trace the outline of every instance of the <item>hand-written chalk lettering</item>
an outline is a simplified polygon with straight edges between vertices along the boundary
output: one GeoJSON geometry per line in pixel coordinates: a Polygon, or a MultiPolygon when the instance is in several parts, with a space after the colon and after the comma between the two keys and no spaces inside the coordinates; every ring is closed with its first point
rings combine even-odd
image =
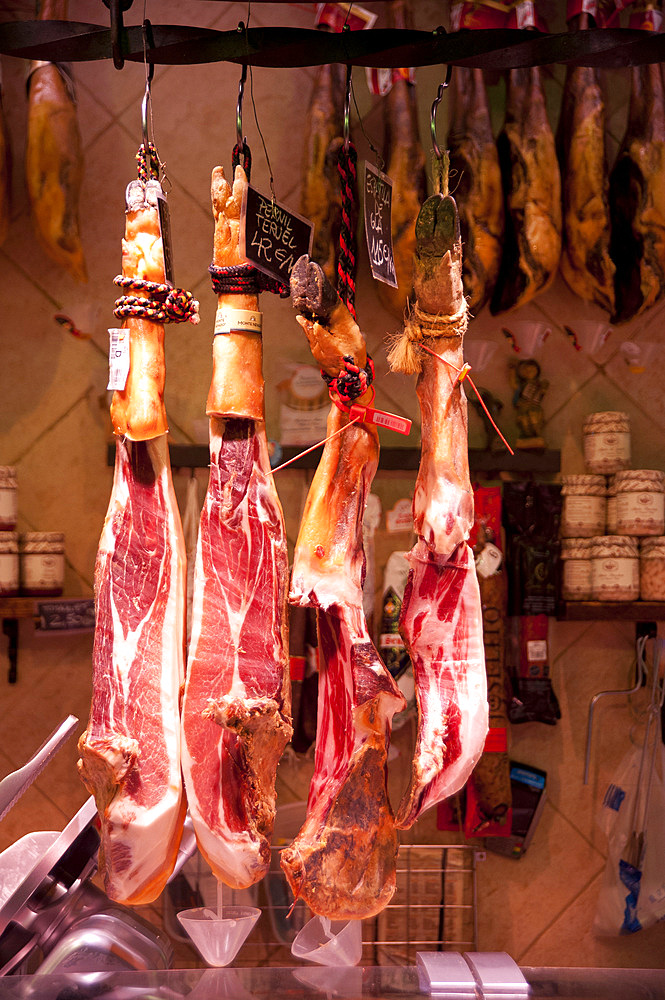
{"type": "Polygon", "coordinates": [[[240,248],[247,260],[266,273],[288,285],[290,273],[296,261],[301,255],[310,253],[312,226],[310,222],[248,185],[243,202],[241,218],[240,248]]]}
{"type": "Polygon", "coordinates": [[[392,181],[366,161],[365,166],[364,195],[364,212],[366,240],[372,273],[375,279],[380,280],[392,286],[397,287],[396,275],[393,257],[391,220],[392,181]]]}

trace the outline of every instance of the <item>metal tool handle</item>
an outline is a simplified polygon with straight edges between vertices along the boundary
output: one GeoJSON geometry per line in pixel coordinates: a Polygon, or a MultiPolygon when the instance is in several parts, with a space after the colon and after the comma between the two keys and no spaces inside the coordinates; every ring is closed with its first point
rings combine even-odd
{"type": "Polygon", "coordinates": [[[65,719],[47,739],[27,763],[8,775],[0,781],[0,821],[4,817],[18,800],[30,786],[70,735],[79,721],[77,717],[70,715],[65,719]]]}

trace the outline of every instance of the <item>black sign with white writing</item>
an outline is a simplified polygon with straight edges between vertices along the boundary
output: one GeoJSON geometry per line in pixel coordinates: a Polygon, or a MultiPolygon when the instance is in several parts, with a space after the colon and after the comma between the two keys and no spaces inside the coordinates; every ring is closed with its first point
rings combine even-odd
{"type": "Polygon", "coordinates": [[[259,269],[288,286],[291,270],[299,257],[310,252],[313,224],[249,185],[246,190],[241,217],[240,249],[246,259],[259,269]]]}
{"type": "Polygon", "coordinates": [[[377,169],[370,162],[365,162],[364,193],[364,217],[366,240],[372,273],[374,278],[397,288],[397,282],[393,256],[391,219],[392,183],[389,177],[377,169]]]}
{"type": "Polygon", "coordinates": [[[90,631],[94,629],[95,623],[94,599],[56,599],[49,601],[38,601],[39,629],[58,633],[80,631],[90,631]]]}

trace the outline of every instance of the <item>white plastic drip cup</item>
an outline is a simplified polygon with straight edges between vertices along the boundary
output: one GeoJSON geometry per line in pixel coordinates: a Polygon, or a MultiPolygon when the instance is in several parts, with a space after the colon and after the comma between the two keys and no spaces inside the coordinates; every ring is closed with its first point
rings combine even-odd
{"type": "Polygon", "coordinates": [[[354,966],[360,961],[362,954],[362,928],[360,920],[332,921],[326,917],[316,916],[307,922],[297,935],[290,950],[295,957],[327,966],[354,966]]]}
{"type": "Polygon", "coordinates": [[[200,907],[179,912],[178,919],[203,959],[211,966],[222,967],[232,962],[260,917],[261,910],[254,907],[225,905],[220,914],[209,907],[200,907]]]}

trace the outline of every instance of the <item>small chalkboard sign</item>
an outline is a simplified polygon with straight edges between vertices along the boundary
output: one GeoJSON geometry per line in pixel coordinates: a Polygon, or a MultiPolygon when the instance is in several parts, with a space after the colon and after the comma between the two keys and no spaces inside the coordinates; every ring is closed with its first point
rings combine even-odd
{"type": "Polygon", "coordinates": [[[392,180],[366,160],[364,182],[364,219],[366,239],[372,273],[374,278],[394,287],[398,287],[393,256],[391,212],[392,198],[392,180]]]}
{"type": "Polygon", "coordinates": [[[38,619],[38,628],[43,631],[63,633],[72,632],[93,631],[95,624],[95,611],[93,599],[53,599],[55,600],[37,602],[38,619]]]}
{"type": "Polygon", "coordinates": [[[245,192],[241,214],[240,249],[246,259],[260,270],[288,286],[291,271],[296,261],[304,254],[310,254],[313,225],[306,219],[248,185],[245,192]]]}

